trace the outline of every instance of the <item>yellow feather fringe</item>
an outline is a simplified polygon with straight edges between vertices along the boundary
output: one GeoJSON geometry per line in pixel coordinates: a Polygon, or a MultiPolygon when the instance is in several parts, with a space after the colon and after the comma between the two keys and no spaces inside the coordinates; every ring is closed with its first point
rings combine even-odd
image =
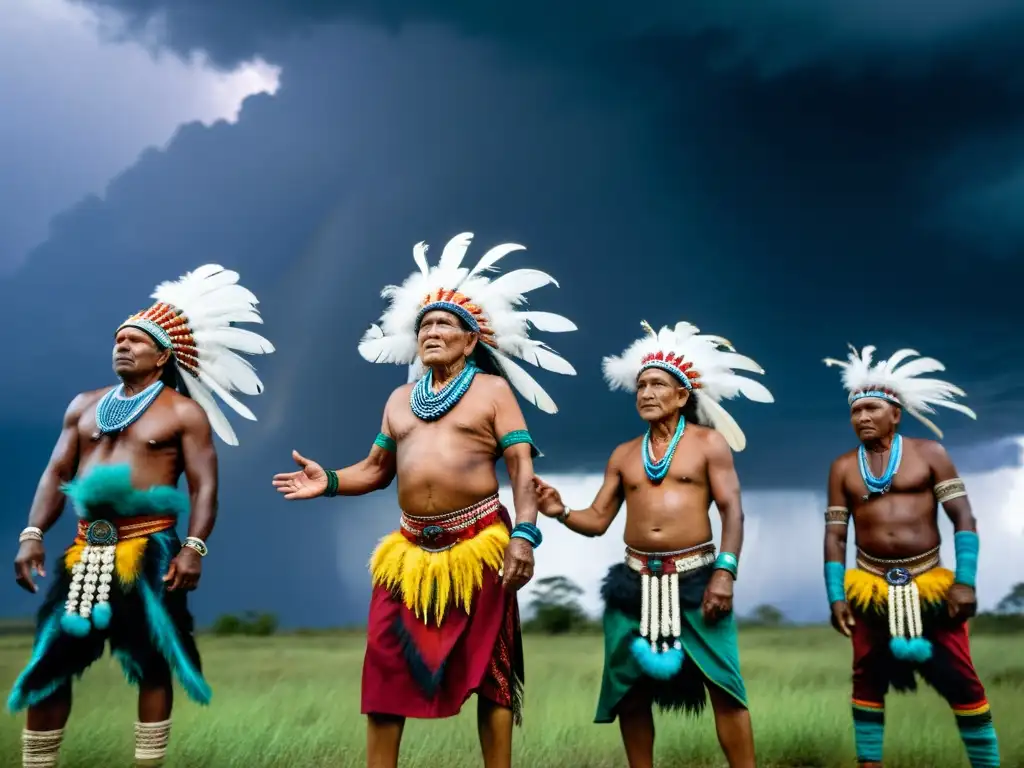
{"type": "MultiPolygon", "coordinates": [[[[886,613],[888,609],[888,584],[884,578],[858,568],[846,570],[845,587],[847,599],[851,606],[861,611],[872,609],[881,613],[886,613]]],[[[946,568],[936,567],[914,578],[923,604],[934,604],[943,602],[954,582],[954,573],[946,568]]]]}
{"type": "Polygon", "coordinates": [[[469,611],[474,593],[482,586],[484,567],[498,572],[503,564],[504,554],[510,540],[507,528],[501,523],[496,523],[480,531],[475,537],[460,542],[442,552],[428,552],[411,542],[398,530],[382,538],[369,562],[373,586],[380,585],[389,590],[398,590],[404,603],[416,616],[427,622],[431,614],[439,627],[450,603],[469,611]]]}
{"type": "MultiPolygon", "coordinates": [[[[129,587],[138,579],[140,573],[148,537],[138,537],[120,541],[116,544],[115,555],[115,571],[122,586],[129,587]]],[[[80,561],[85,544],[76,542],[65,551],[64,567],[69,570],[80,561]]]]}

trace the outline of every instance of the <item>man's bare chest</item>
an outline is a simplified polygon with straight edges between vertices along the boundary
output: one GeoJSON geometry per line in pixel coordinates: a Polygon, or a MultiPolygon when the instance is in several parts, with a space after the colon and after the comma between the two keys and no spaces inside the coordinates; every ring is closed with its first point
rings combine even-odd
{"type": "Polygon", "coordinates": [[[152,408],[123,430],[111,433],[103,433],[97,424],[94,409],[85,413],[79,423],[78,432],[80,451],[83,456],[98,453],[104,455],[119,455],[149,453],[178,452],[180,445],[180,428],[166,408],[152,408]]]}
{"type": "Polygon", "coordinates": [[[628,453],[625,458],[621,470],[622,481],[627,493],[656,487],[663,488],[707,488],[707,463],[700,458],[678,452],[673,457],[667,473],[662,481],[656,484],[648,477],[644,464],[642,449],[637,449],[628,453]]]}

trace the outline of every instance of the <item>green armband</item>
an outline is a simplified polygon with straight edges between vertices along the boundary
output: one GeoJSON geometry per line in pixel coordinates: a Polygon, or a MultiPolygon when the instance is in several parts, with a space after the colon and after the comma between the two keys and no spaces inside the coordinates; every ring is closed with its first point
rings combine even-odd
{"type": "Polygon", "coordinates": [[[531,457],[536,458],[542,455],[537,448],[528,430],[514,430],[501,437],[499,443],[501,453],[503,454],[505,450],[513,445],[524,443],[531,445],[531,457]]]}
{"type": "Polygon", "coordinates": [[[379,432],[373,444],[389,452],[395,452],[397,447],[396,443],[394,439],[382,433],[379,432]]]}

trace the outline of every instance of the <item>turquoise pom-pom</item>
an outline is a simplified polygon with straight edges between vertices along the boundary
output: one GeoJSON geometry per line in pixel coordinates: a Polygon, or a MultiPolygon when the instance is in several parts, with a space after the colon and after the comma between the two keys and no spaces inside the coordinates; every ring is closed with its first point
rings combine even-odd
{"type": "Polygon", "coordinates": [[[652,649],[649,642],[642,637],[636,636],[631,645],[631,652],[645,674],[653,678],[661,680],[669,680],[680,671],[685,657],[682,650],[674,647],[660,653],[652,649]]]}
{"type": "Polygon", "coordinates": [[[109,627],[112,615],[112,610],[109,603],[105,602],[94,606],[92,613],[92,623],[98,629],[103,630],[109,627]]]}
{"type": "Polygon", "coordinates": [[[926,639],[922,637],[916,637],[912,639],[901,637],[895,637],[890,640],[890,649],[894,656],[901,660],[916,662],[921,663],[929,660],[932,655],[932,644],[926,639]]]}
{"type": "Polygon", "coordinates": [[[908,651],[910,659],[916,662],[924,662],[929,660],[932,655],[932,643],[923,637],[915,637],[908,642],[908,651]]]}
{"type": "Polygon", "coordinates": [[[61,619],[61,627],[63,631],[70,635],[77,637],[84,637],[89,634],[92,628],[90,620],[78,614],[69,614],[65,613],[61,619]]]}

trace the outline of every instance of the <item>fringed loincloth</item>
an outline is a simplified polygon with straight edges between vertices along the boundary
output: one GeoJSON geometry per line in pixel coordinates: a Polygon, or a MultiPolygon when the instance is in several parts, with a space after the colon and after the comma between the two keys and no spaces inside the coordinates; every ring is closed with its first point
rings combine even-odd
{"type": "Polygon", "coordinates": [[[413,518],[403,514],[401,528],[383,538],[369,560],[373,590],[369,614],[367,646],[363,671],[362,713],[420,718],[442,718],[457,714],[468,697],[475,692],[500,706],[512,708],[517,725],[521,720],[523,665],[518,605],[515,594],[504,591],[499,575],[512,528],[508,514],[496,495],[463,510],[430,518],[413,518]]]}
{"type": "Polygon", "coordinates": [[[665,710],[679,710],[698,715],[706,705],[706,686],[711,683],[731,696],[739,706],[746,707],[746,688],[740,672],[735,619],[731,614],[711,625],[704,621],[702,609],[703,595],[714,570],[715,548],[711,542],[692,549],[673,553],[643,553],[627,548],[626,561],[611,568],[603,581],[605,658],[601,691],[595,717],[597,723],[613,723],[627,695],[638,695],[665,710]]]}
{"type": "Polygon", "coordinates": [[[190,698],[205,705],[212,695],[203,676],[185,591],[166,592],[163,580],[171,561],[182,547],[174,528],[179,515],[189,510],[189,498],[175,488],[159,487],[143,491],[132,488],[130,467],[126,465],[98,466],[89,474],[66,485],[63,490],[73,502],[79,515],[78,535],[55,569],[55,578],[38,613],[33,656],[15,684],[8,700],[8,708],[15,712],[42,702],[74,677],[78,677],[102,655],[107,641],[130,683],[169,681],[172,674],[177,677],[190,698]]]}

